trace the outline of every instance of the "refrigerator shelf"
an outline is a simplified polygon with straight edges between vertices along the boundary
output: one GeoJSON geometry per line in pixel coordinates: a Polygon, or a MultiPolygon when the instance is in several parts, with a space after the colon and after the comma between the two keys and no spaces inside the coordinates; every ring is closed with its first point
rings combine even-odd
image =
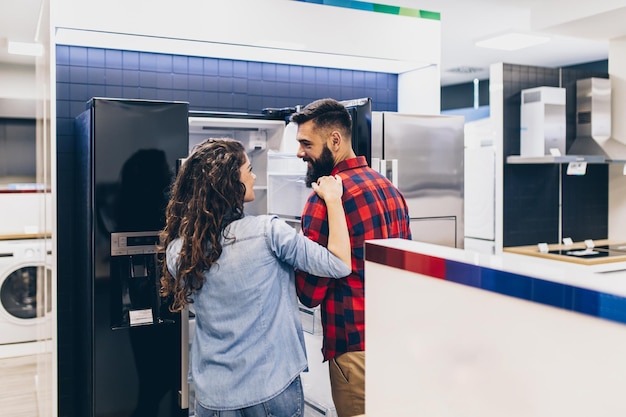
{"type": "Polygon", "coordinates": [[[564,163],[578,162],[595,163],[605,163],[606,161],[603,156],[589,155],[575,155],[553,156],[549,155],[536,157],[524,157],[517,155],[512,155],[507,157],[507,164],[541,164],[564,163]]]}

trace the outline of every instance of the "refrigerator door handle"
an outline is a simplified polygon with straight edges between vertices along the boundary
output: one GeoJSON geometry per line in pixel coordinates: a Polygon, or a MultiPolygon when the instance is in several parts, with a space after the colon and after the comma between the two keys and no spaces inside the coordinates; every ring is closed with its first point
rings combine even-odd
{"type": "Polygon", "coordinates": [[[398,168],[398,159],[392,159],[391,162],[391,176],[390,180],[394,186],[398,187],[398,179],[399,175],[398,168]]]}
{"type": "Polygon", "coordinates": [[[398,179],[399,175],[398,168],[398,159],[386,160],[387,159],[372,158],[372,168],[384,176],[392,182],[394,186],[398,187],[398,179]],[[391,170],[389,170],[389,162],[391,165],[391,170]]]}
{"type": "Polygon", "coordinates": [[[380,173],[382,173],[381,170],[381,162],[380,158],[374,157],[372,157],[371,160],[371,168],[380,173]]]}
{"type": "Polygon", "coordinates": [[[181,373],[180,377],[181,389],[179,392],[179,407],[184,410],[189,408],[189,385],[188,381],[189,363],[189,307],[187,304],[181,312],[181,339],[180,343],[181,353],[181,373]]]}

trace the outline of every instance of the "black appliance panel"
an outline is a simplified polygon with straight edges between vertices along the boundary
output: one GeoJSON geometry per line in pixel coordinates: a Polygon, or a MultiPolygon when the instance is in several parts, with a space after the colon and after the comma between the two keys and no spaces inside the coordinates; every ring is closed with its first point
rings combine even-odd
{"type": "Polygon", "coordinates": [[[76,399],[78,415],[98,417],[117,415],[167,417],[188,415],[188,410],[179,408],[179,392],[181,388],[181,333],[180,314],[161,320],[162,300],[158,295],[159,276],[154,248],[137,253],[112,254],[111,237],[123,233],[129,236],[131,245],[155,236],[164,225],[164,212],[168,199],[169,188],[175,174],[177,159],[186,157],[188,152],[188,103],[100,98],[93,98],[76,121],[78,145],[76,210],[78,214],[74,252],[80,278],[78,296],[79,325],[77,369],[86,395],[76,399]],[[130,318],[131,312],[141,314],[134,322],[130,318]]]}
{"type": "Polygon", "coordinates": [[[341,101],[348,111],[352,119],[352,147],[357,156],[365,156],[369,166],[371,166],[372,145],[371,141],[372,136],[371,131],[372,107],[372,102],[371,98],[360,98],[351,100],[341,101]]]}

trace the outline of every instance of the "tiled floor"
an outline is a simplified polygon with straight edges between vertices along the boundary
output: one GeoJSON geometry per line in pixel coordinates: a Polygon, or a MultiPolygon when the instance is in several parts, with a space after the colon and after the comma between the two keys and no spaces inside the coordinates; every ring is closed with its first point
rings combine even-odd
{"type": "MultiPolygon", "coordinates": [[[[0,350],[0,417],[46,417],[38,411],[38,402],[42,397],[37,395],[37,360],[39,356],[41,365],[44,354],[32,354],[17,356],[16,352],[20,350],[24,351],[29,346],[15,347],[10,350],[0,350]]],[[[303,374],[303,384],[308,395],[306,408],[305,415],[315,417],[322,416],[329,417],[336,416],[334,407],[327,405],[332,404],[327,379],[327,368],[321,372],[319,368],[324,366],[318,346],[321,342],[320,337],[305,333],[306,338],[312,339],[306,342],[315,346],[309,352],[310,372],[303,374]],[[315,379],[320,377],[320,373],[323,377],[321,383],[315,379]]],[[[193,405],[194,397],[193,387],[190,387],[190,416],[194,415],[193,405]]],[[[40,412],[47,414],[43,408],[40,412]]],[[[43,402],[47,402],[44,397],[43,402]]]]}

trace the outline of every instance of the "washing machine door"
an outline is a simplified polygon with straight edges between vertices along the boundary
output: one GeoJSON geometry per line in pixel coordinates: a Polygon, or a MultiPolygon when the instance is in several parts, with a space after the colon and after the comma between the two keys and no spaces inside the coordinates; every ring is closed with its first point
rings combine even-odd
{"type": "Polygon", "coordinates": [[[35,266],[24,266],[15,270],[4,279],[0,288],[0,299],[3,310],[13,317],[20,319],[32,319],[42,316],[42,312],[37,310],[37,292],[38,272],[43,268],[35,266]]]}

